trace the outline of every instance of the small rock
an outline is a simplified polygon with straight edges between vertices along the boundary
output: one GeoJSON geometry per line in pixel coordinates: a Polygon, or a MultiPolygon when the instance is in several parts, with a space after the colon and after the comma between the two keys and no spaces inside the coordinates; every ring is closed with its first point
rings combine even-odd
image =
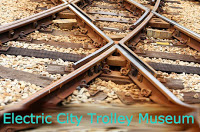
{"type": "Polygon", "coordinates": [[[79,90],[74,90],[73,94],[77,96],[79,92],[77,91],[79,90]]]}
{"type": "Polygon", "coordinates": [[[193,97],[196,99],[198,99],[199,98],[199,94],[197,92],[193,97]]]}
{"type": "Polygon", "coordinates": [[[109,103],[111,103],[113,99],[108,97],[107,99],[106,97],[106,102],[109,103]]]}
{"type": "Polygon", "coordinates": [[[23,99],[27,98],[29,95],[26,93],[25,92],[22,96],[23,99]]]}
{"type": "Polygon", "coordinates": [[[90,96],[89,92],[87,92],[84,94],[88,97],[90,97],[90,96]]]}

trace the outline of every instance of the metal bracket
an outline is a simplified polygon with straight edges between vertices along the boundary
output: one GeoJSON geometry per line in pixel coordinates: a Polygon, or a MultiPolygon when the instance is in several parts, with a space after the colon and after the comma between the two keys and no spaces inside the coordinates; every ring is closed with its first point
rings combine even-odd
{"type": "Polygon", "coordinates": [[[15,33],[14,30],[10,30],[8,36],[10,38],[12,38],[13,37],[15,33]]]}
{"type": "Polygon", "coordinates": [[[138,74],[138,70],[134,68],[132,68],[130,73],[131,73],[132,76],[136,77],[138,74]]]}
{"type": "Polygon", "coordinates": [[[125,76],[129,73],[130,70],[125,67],[126,68],[121,68],[120,71],[121,74],[125,76]]]}
{"type": "Polygon", "coordinates": [[[33,28],[35,28],[36,29],[38,25],[38,22],[33,22],[33,28]]]}
{"type": "Polygon", "coordinates": [[[52,21],[53,20],[55,20],[57,16],[54,14],[51,16],[52,21]]]}
{"type": "Polygon", "coordinates": [[[151,95],[152,91],[148,89],[142,88],[141,91],[141,95],[144,97],[149,97],[151,95]]]}
{"type": "Polygon", "coordinates": [[[89,69],[88,72],[88,76],[92,76],[93,74],[93,73],[92,69],[89,69]]]}
{"type": "Polygon", "coordinates": [[[48,32],[52,33],[53,31],[53,29],[46,27],[48,26],[43,23],[38,30],[38,31],[43,32],[48,32]]]}
{"type": "Polygon", "coordinates": [[[181,36],[181,35],[180,31],[176,30],[173,32],[173,37],[180,41],[180,43],[185,44],[187,43],[187,40],[183,39],[181,36]]]}
{"type": "Polygon", "coordinates": [[[94,68],[94,72],[97,73],[99,73],[102,69],[101,65],[96,65],[94,68]]]}
{"type": "Polygon", "coordinates": [[[33,39],[32,38],[28,38],[24,31],[21,31],[18,38],[16,39],[19,41],[32,42],[33,39]]]}
{"type": "Polygon", "coordinates": [[[139,73],[137,77],[138,81],[141,83],[143,80],[143,75],[142,75],[139,73]]]}
{"type": "Polygon", "coordinates": [[[108,65],[104,65],[104,67],[102,69],[103,73],[108,74],[112,71],[110,70],[108,65]]]}
{"type": "Polygon", "coordinates": [[[81,83],[77,88],[77,90],[79,90],[84,87],[85,88],[89,88],[89,85],[87,85],[86,80],[82,80],[81,83]]]}

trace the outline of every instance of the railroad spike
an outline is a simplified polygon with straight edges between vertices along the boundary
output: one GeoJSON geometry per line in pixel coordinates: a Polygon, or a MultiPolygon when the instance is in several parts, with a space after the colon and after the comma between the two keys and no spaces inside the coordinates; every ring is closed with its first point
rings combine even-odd
{"type": "Polygon", "coordinates": [[[93,72],[91,68],[89,71],[88,69],[88,76],[92,76],[93,74],[93,72]]]}
{"type": "Polygon", "coordinates": [[[10,30],[8,34],[8,37],[11,38],[15,35],[15,34],[14,30],[10,30]]]}

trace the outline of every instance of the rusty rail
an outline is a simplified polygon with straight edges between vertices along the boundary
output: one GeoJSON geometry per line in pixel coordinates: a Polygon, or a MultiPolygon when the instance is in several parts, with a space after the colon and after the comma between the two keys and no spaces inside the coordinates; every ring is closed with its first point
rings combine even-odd
{"type": "MultiPolygon", "coordinates": [[[[130,0],[124,0],[125,3],[126,1],[126,5],[124,6],[128,6],[125,8],[133,8],[129,6],[131,5],[130,4],[135,6],[139,9],[143,10],[144,12],[142,16],[132,25],[132,28],[135,28],[138,24],[142,22],[146,16],[150,13],[150,9],[149,9],[138,3],[134,1],[130,0]]],[[[75,69],[79,67],[87,61],[88,62],[87,60],[92,60],[90,59],[95,57],[104,51],[114,43],[111,39],[107,37],[109,39],[109,43],[104,47],[103,47],[97,51],[93,53],[88,56],[87,56],[81,60],[75,63],[74,64],[73,66],[75,69]]],[[[91,23],[90,24],[95,26],[97,31],[101,32],[101,34],[104,34],[106,36],[103,32],[92,23],[95,20],[93,20],[83,11],[76,5],[76,4],[81,1],[79,0],[75,0],[77,1],[72,1],[70,5],[68,6],[71,8],[78,10],[81,14],[78,15],[82,16],[81,15],[85,17],[91,21],[87,23],[91,23]]],[[[156,4],[155,5],[155,10],[157,9],[160,2],[159,0],[158,0],[156,4]]],[[[129,35],[130,34],[126,35],[129,36],[129,35]]]]}
{"type": "Polygon", "coordinates": [[[44,25],[48,25],[51,24],[51,20],[55,19],[57,17],[56,14],[57,13],[69,7],[65,4],[61,4],[61,5],[54,7],[50,9],[28,17],[12,22],[2,26],[0,26],[0,42],[3,43],[7,42],[8,41],[13,40],[19,37],[19,34],[23,31],[24,34],[27,34],[32,32],[40,28],[40,26],[44,25]]]}
{"type": "MultiPolygon", "coordinates": [[[[130,40],[135,38],[140,31],[141,33],[141,30],[145,27],[143,26],[147,25],[148,21],[153,17],[153,13],[150,13],[144,20],[141,24],[137,26],[134,30],[121,40],[120,39],[119,44],[123,45],[124,44],[125,44],[130,40]]],[[[146,63],[142,61],[140,62],[144,64],[142,65],[147,67],[145,68],[148,69],[149,73],[150,71],[154,76],[158,76],[156,74],[156,71],[150,66],[146,63]]],[[[140,60],[139,57],[138,60],[140,60]]]]}
{"type": "MultiPolygon", "coordinates": [[[[20,103],[13,106],[9,109],[8,107],[6,110],[2,111],[2,113],[14,112],[17,114],[24,114],[24,112],[32,113],[36,112],[40,112],[45,108],[55,107],[59,102],[71,94],[76,88],[76,87],[80,85],[83,79],[84,79],[87,84],[102,73],[101,71],[96,72],[89,76],[87,71],[94,67],[99,63],[100,63],[115,52],[118,52],[129,61],[133,67],[134,68],[138,69],[138,71],[143,77],[143,82],[138,82],[137,80],[137,76],[135,76],[130,73],[129,76],[137,85],[141,87],[140,84],[144,84],[142,86],[148,89],[151,89],[152,91],[151,99],[156,102],[165,106],[169,106],[172,107],[176,106],[181,107],[184,111],[185,112],[190,112],[196,109],[196,108],[184,103],[179,100],[162,84],[149,72],[142,66],[138,60],[136,55],[129,50],[126,46],[119,44],[121,45],[115,45],[113,46],[103,53],[86,64],[82,66],[73,72],[59,80],[53,83],[40,91],[20,102],[20,103]]],[[[13,126],[5,125],[1,127],[1,130],[13,129],[16,130],[21,129],[22,126],[13,126]]],[[[198,126],[196,123],[191,126],[191,124],[186,126],[189,128],[194,126],[196,127],[198,126]]],[[[2,120],[2,116],[1,114],[1,118],[2,120]]]]}
{"type": "Polygon", "coordinates": [[[80,18],[84,18],[86,21],[86,23],[92,27],[91,30],[93,30],[102,37],[107,40],[108,43],[96,51],[82,59],[75,63],[74,63],[73,67],[76,69],[83,65],[84,64],[88,62],[102,53],[112,46],[114,44],[113,40],[112,40],[107,36],[98,28],[90,21],[87,19],[86,18],[84,15],[85,14],[82,14],[76,10],[76,9],[73,5],[69,5],[69,8],[73,10],[74,11],[76,12],[73,12],[80,16],[80,18]]]}
{"type": "Polygon", "coordinates": [[[83,15],[78,11],[77,12],[76,8],[71,5],[61,4],[63,5],[60,5],[50,9],[26,18],[10,23],[6,24],[5,26],[1,26],[0,29],[0,42],[3,43],[4,43],[11,40],[17,39],[22,32],[23,32],[24,36],[26,34],[28,34],[40,28],[41,27],[39,26],[52,24],[52,15],[55,19],[57,17],[57,13],[68,8],[72,10],[78,17],[77,18],[79,23],[81,27],[86,28],[92,32],[87,35],[91,38],[94,38],[97,42],[103,45],[104,43],[104,46],[93,53],[80,60],[74,64],[74,68],[77,68],[86,63],[100,54],[106,50],[113,45],[114,42],[108,37],[99,29],[83,15]]]}
{"type": "MultiPolygon", "coordinates": [[[[129,28],[133,29],[143,21],[146,16],[150,13],[150,9],[147,8],[139,3],[136,2],[132,0],[123,0],[123,4],[127,10],[132,10],[132,9],[134,5],[137,9],[141,10],[142,16],[129,28]]],[[[72,2],[71,3],[72,7],[73,6],[83,14],[85,15],[83,16],[86,16],[90,21],[94,22],[94,20],[81,9],[75,4],[79,4],[77,3],[81,1],[82,0],[76,0],[72,2]]]]}
{"type": "MultiPolygon", "coordinates": [[[[121,40],[120,39],[119,44],[123,44],[121,45],[125,44],[130,40],[137,36],[138,33],[141,32],[141,31],[147,24],[153,16],[153,13],[149,12],[151,13],[147,16],[146,17],[134,30],[121,40]]],[[[155,76],[157,76],[156,71],[150,66],[146,63],[142,61],[138,58],[136,59],[140,60],[144,67],[145,65],[146,69],[155,76]]],[[[153,11],[156,11],[158,8],[160,4],[160,0],[157,0],[153,9],[153,11]]]]}
{"type": "Polygon", "coordinates": [[[171,24],[179,31],[180,31],[179,36],[183,38],[183,39],[187,41],[187,45],[194,49],[197,49],[195,50],[200,51],[200,34],[198,34],[194,32],[189,29],[188,29],[177,23],[165,17],[154,11],[152,11],[153,14],[158,17],[171,24]]]}
{"type": "MultiPolygon", "coordinates": [[[[153,16],[154,14],[160,18],[168,22],[173,25],[174,25],[175,29],[180,30],[181,34],[180,33],[180,37],[183,37],[186,41],[187,39],[187,45],[188,45],[193,48],[197,50],[198,51],[200,50],[199,46],[200,42],[200,36],[197,34],[191,31],[186,28],[181,26],[178,24],[159,14],[154,11],[152,11],[144,21],[138,26],[128,35],[125,37],[120,41],[119,42],[120,44],[124,44],[126,45],[129,41],[134,40],[138,35],[139,37],[139,32],[141,32],[141,31],[148,23],[153,16]]],[[[143,62],[143,66],[147,68],[149,72],[150,72],[155,76],[157,76],[155,70],[150,66],[146,63],[141,61],[142,64],[143,62]]]]}
{"type": "Polygon", "coordinates": [[[71,5],[84,15],[84,16],[92,22],[96,21],[95,20],[89,16],[81,9],[75,4],[73,3],[69,4],[71,5]]]}
{"type": "MultiPolygon", "coordinates": [[[[1,126],[2,124],[2,119],[3,113],[12,112],[16,112],[20,114],[24,113],[24,111],[27,112],[35,112],[40,111],[46,106],[55,106],[63,99],[70,95],[75,90],[77,86],[81,84],[82,79],[86,80],[86,83],[90,82],[90,81],[101,73],[100,71],[92,76],[87,76],[87,71],[97,64],[98,63],[100,62],[115,51],[115,49],[116,48],[112,47],[91,61],[79,68],[78,69],[59,80],[55,82],[36,93],[27,98],[16,105],[13,107],[5,109],[7,110],[1,111],[1,117],[0,115],[1,121],[1,126]]],[[[6,126],[4,125],[3,127],[2,125],[0,130],[6,130],[11,128],[15,130],[21,129],[21,127],[19,126],[6,126]]]]}
{"type": "MultiPolygon", "coordinates": [[[[121,40],[120,39],[119,43],[125,43],[130,40],[132,36],[134,36],[143,29],[143,28],[153,16],[153,13],[151,13],[147,16],[146,17],[134,30],[121,40]]],[[[160,4],[160,0],[157,0],[153,9],[151,10],[155,11],[159,9],[158,8],[160,4]]]]}
{"type": "MultiPolygon", "coordinates": [[[[152,84],[148,84],[148,88],[152,89],[151,88],[151,85],[153,85],[155,86],[153,87],[166,97],[165,102],[160,101],[162,100],[162,99],[161,95],[156,92],[156,96],[158,96],[154,98],[156,98],[155,101],[162,102],[161,105],[163,102],[163,104],[167,103],[166,100],[170,101],[168,103],[176,104],[176,105],[188,108],[193,108],[192,106],[185,103],[184,103],[177,98],[173,93],[171,93],[169,89],[168,89],[159,81],[149,72],[147,68],[149,66],[146,66],[139,60],[137,55],[125,45],[124,44],[115,45],[117,46],[121,53],[125,53],[128,58],[131,62],[146,79],[147,80],[145,83],[149,82],[152,84]]],[[[144,79],[143,81],[145,81],[144,79]]]]}
{"type": "Polygon", "coordinates": [[[125,8],[126,6],[130,6],[130,4],[132,4],[136,6],[138,8],[142,10],[144,10],[144,12],[142,16],[132,25],[131,26],[130,28],[133,29],[137,27],[135,26],[138,26],[145,18],[150,12],[150,9],[147,8],[143,6],[143,5],[132,0],[125,0],[124,2],[125,8]]]}

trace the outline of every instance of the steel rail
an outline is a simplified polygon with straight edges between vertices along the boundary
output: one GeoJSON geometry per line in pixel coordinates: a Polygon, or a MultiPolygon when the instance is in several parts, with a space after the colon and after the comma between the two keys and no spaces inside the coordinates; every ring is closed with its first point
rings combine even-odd
{"type": "Polygon", "coordinates": [[[1,26],[0,31],[0,41],[3,43],[7,42],[7,41],[15,39],[19,37],[20,32],[23,31],[25,35],[26,34],[30,33],[40,28],[39,24],[40,25],[47,21],[47,25],[52,24],[51,19],[47,18],[63,10],[68,8],[72,10],[78,17],[76,18],[80,20],[79,22],[86,26],[92,33],[93,37],[95,37],[99,39],[99,43],[100,42],[103,40],[105,40],[107,42],[104,46],[93,53],[89,55],[75,63],[74,64],[74,68],[77,68],[86,63],[100,54],[106,50],[114,44],[114,42],[108,37],[98,28],[92,23],[83,15],[78,11],[77,12],[76,8],[71,5],[62,4],[62,5],[57,6],[46,11],[42,12],[38,14],[33,15],[18,21],[10,23],[4,26],[1,26]],[[8,37],[9,31],[13,31],[11,30],[15,30],[15,35],[12,37],[8,39],[8,37]],[[29,24],[35,23],[33,22],[38,22],[38,24],[37,28],[32,28],[32,24],[31,27],[29,24]],[[28,26],[28,27],[25,26],[29,25],[28,26]]]}
{"type": "MultiPolygon", "coordinates": [[[[109,39],[109,43],[95,52],[87,56],[81,60],[75,63],[74,64],[73,66],[75,69],[79,67],[88,60],[92,60],[90,59],[95,57],[104,51],[112,45],[114,44],[114,41],[112,40],[108,37],[107,38],[109,39]]],[[[142,5],[132,0],[124,0],[131,4],[135,5],[138,8],[145,11],[141,17],[133,24],[134,28],[136,26],[143,21],[145,17],[149,14],[150,11],[151,10],[142,5]]],[[[89,23],[94,26],[95,26],[97,31],[101,32],[101,34],[104,34],[106,36],[103,32],[92,23],[94,21],[90,19],[91,18],[77,6],[76,7],[76,3],[80,2],[80,0],[75,0],[77,1],[73,1],[69,6],[69,7],[77,10],[81,12],[81,13],[79,13],[80,16],[88,18],[91,22],[89,23]],[[80,14],[82,13],[82,15],[80,14]]],[[[156,7],[160,4],[156,4],[160,2],[158,2],[154,5],[156,5],[156,7]]]]}
{"type": "MultiPolygon", "coordinates": [[[[105,49],[109,48],[113,43],[113,42],[110,38],[106,37],[106,36],[103,32],[96,27],[96,29],[100,34],[104,34],[102,35],[107,38],[107,39],[109,42],[106,46],[102,48],[90,55],[84,59],[79,61],[80,62],[75,63],[75,66],[79,64],[79,66],[77,66],[77,68],[81,66],[80,64],[86,63],[85,62],[85,60],[90,61],[95,54],[96,56],[100,54],[105,51],[105,49]]],[[[69,5],[70,10],[71,9],[78,15],[82,18],[84,18],[84,16],[78,12],[76,11],[74,10],[76,10],[73,6],[69,5]]],[[[91,25],[95,27],[94,24],[93,24],[89,21],[85,21],[90,25],[91,25]]],[[[63,6],[64,6],[64,4],[63,4],[58,7],[63,6]]],[[[8,28],[5,29],[8,31],[8,28]]],[[[65,9],[67,6],[64,7],[64,8],[65,9]]],[[[45,13],[48,11],[43,12],[45,13]]],[[[57,11],[52,12],[54,13],[57,11]]],[[[38,16],[39,18],[39,15],[35,15],[38,16]]],[[[59,9],[58,13],[60,11],[59,9]]],[[[38,19],[33,19],[36,20],[38,19]]],[[[51,13],[50,15],[52,15],[51,13]]],[[[63,8],[62,9],[63,11],[63,8]]]]}
{"type": "MultiPolygon", "coordinates": [[[[79,61],[76,63],[75,63],[74,67],[77,68],[83,65],[94,58],[99,55],[103,52],[110,48],[113,44],[114,42],[108,37],[99,29],[92,23],[88,20],[72,6],[71,5],[63,6],[65,7],[60,10],[61,4],[60,6],[55,9],[59,8],[59,11],[55,11],[52,13],[58,12],[64,9],[68,8],[72,10],[82,21],[88,25],[89,25],[90,28],[100,36],[105,39],[105,40],[109,42],[104,46],[90,55],[89,55],[83,59],[79,61]]],[[[16,25],[12,27],[8,27],[4,28],[5,29],[1,31],[9,31],[10,28],[14,28],[18,27],[18,24],[20,26],[20,22],[21,22],[22,22],[23,25],[25,23],[22,21],[16,23],[17,25],[16,25]]],[[[42,17],[45,16],[43,17],[48,16],[41,13],[40,14],[40,15],[34,15],[32,15],[37,17],[38,18],[33,18],[33,20],[37,20],[41,17],[39,16],[42,15],[42,17]]],[[[24,19],[27,20],[32,17],[31,16],[27,18],[24,19]]],[[[46,13],[48,13],[48,11],[43,12],[46,13]]],[[[33,22],[31,18],[31,22],[29,23],[33,22]]],[[[7,25],[11,25],[13,24],[9,24],[7,25]]],[[[62,5],[64,5],[63,3],[62,5]]]]}
{"type": "MultiPolygon", "coordinates": [[[[96,64],[100,62],[113,53],[116,49],[115,47],[112,47],[94,59],[85,64],[79,68],[72,72],[66,76],[55,82],[41,90],[33,95],[32,95],[21,102],[20,101],[20,105],[24,107],[28,107],[37,101],[38,101],[43,97],[44,97],[49,94],[50,94],[56,90],[65,87],[66,90],[67,88],[71,87],[66,84],[70,82],[71,81],[73,82],[77,81],[74,79],[77,78],[79,76],[83,75],[83,73],[85,73],[90,69],[96,65],[96,64]]],[[[38,104],[42,106],[44,104],[38,104]]],[[[70,95],[73,91],[69,94],[70,95]]]]}
{"type": "Polygon", "coordinates": [[[68,8],[68,5],[64,4],[62,4],[60,5],[47,10],[33,15],[16,21],[9,23],[5,25],[0,26],[0,42],[3,43],[7,42],[8,41],[13,40],[19,37],[20,33],[23,31],[24,34],[28,34],[38,29],[40,29],[40,26],[44,25],[48,25],[52,23],[51,21],[56,18],[56,14],[59,12],[68,8]]]}
{"type": "MultiPolygon", "coordinates": [[[[120,41],[118,42],[121,44],[125,44],[132,39],[134,39],[135,35],[136,37],[137,35],[148,23],[155,13],[159,18],[160,18],[170,23],[170,24],[174,24],[176,26],[174,27],[178,29],[182,32],[185,33],[188,37],[187,39],[189,44],[188,45],[195,49],[199,51],[200,49],[200,45],[199,47],[200,41],[196,38],[197,36],[199,40],[200,39],[198,34],[195,33],[191,31],[186,28],[181,26],[178,24],[159,14],[154,11],[152,11],[149,15],[140,25],[135,28],[136,29],[132,31],[131,34],[130,34],[125,37],[120,41]],[[195,45],[190,44],[190,42],[194,44],[195,45]],[[189,33],[186,31],[190,31],[189,33]]],[[[157,76],[155,70],[148,64],[142,61],[141,60],[141,65],[142,63],[145,68],[146,66],[146,69],[154,75],[157,76]]],[[[139,57],[138,60],[140,60],[139,57]]]]}
{"type": "MultiPolygon", "coordinates": [[[[148,21],[153,17],[153,13],[150,13],[144,20],[141,24],[136,27],[133,31],[121,40],[120,39],[119,44],[125,44],[131,39],[135,36],[142,30],[145,25],[147,25],[148,21]]],[[[142,63],[144,67],[145,66],[147,70],[153,74],[154,76],[158,76],[156,74],[156,71],[150,66],[145,62],[141,61],[140,61],[141,65],[142,63]]],[[[137,59],[140,60],[139,58],[137,59]]]]}
{"type": "MultiPolygon", "coordinates": [[[[153,13],[152,12],[147,16],[146,17],[134,30],[121,40],[120,39],[119,43],[125,43],[131,39],[132,37],[133,36],[134,36],[143,29],[144,26],[148,24],[146,23],[153,17],[153,13]]],[[[156,11],[157,11],[160,4],[161,0],[157,0],[155,4],[153,9],[151,10],[156,11]]]]}
{"type": "Polygon", "coordinates": [[[1,25],[0,28],[0,33],[3,33],[11,30],[14,29],[18,28],[23,26],[37,21],[47,17],[55,14],[67,8],[69,6],[65,3],[62,4],[49,9],[33,15],[29,16],[25,18],[23,18],[19,20],[13,21],[15,22],[8,23],[4,25],[1,25]]]}
{"type": "Polygon", "coordinates": [[[67,3],[69,3],[65,0],[61,0],[62,2],[67,3]]]}
{"type": "Polygon", "coordinates": [[[92,27],[93,27],[94,31],[100,35],[107,40],[108,43],[96,51],[92,53],[84,58],[74,63],[73,67],[76,69],[78,68],[84,64],[88,62],[102,53],[112,46],[114,43],[114,41],[107,36],[106,36],[104,32],[103,32],[90,21],[83,15],[85,14],[81,14],[81,13],[77,11],[76,8],[72,5],[68,5],[70,6],[68,7],[74,11],[76,10],[76,11],[77,12],[73,12],[80,16],[80,18],[84,18],[86,21],[86,23],[92,27]]]}
{"type": "MultiPolygon", "coordinates": [[[[143,27],[147,25],[150,20],[153,16],[153,14],[151,11],[150,14],[147,16],[146,17],[137,27],[136,25],[136,28],[130,33],[121,40],[120,39],[119,44],[123,44],[121,45],[125,44],[131,39],[139,33],[143,28],[143,27]]],[[[140,63],[151,73],[155,76],[157,76],[156,71],[149,65],[145,62],[142,61],[137,57],[138,60],[140,60],[140,63]]],[[[159,6],[161,1],[159,0],[157,0],[155,4],[153,9],[151,10],[155,11],[157,10],[159,6]]]]}
{"type": "MultiPolygon", "coordinates": [[[[187,104],[184,103],[179,100],[162,84],[150,73],[138,62],[136,55],[135,55],[127,48],[122,45],[114,45],[106,51],[86,64],[82,66],[73,72],[64,77],[48,86],[36,93],[16,104],[10,108],[8,108],[3,111],[1,111],[1,114],[6,113],[14,112],[19,114],[23,114],[26,112],[31,113],[35,112],[39,112],[43,110],[43,108],[49,108],[50,106],[54,106],[58,103],[63,99],[70,95],[76,89],[77,85],[79,85],[81,80],[86,77],[85,74],[87,74],[87,71],[111,55],[116,51],[120,52],[123,56],[129,60],[134,67],[138,68],[140,73],[142,72],[146,79],[147,78],[151,85],[153,85],[155,89],[153,90],[152,88],[154,95],[152,96],[158,95],[159,99],[165,98],[166,102],[162,105],[174,107],[178,105],[180,108],[181,106],[185,113],[196,110],[196,108],[187,104]]],[[[6,130],[9,128],[16,129],[16,126],[12,126],[7,125],[3,126],[2,126],[0,130],[6,130]]],[[[99,75],[98,73],[97,75],[92,78],[91,77],[87,83],[99,75]]],[[[1,115],[1,122],[2,120],[2,116],[4,115],[1,115]]]]}
{"type": "MultiPolygon", "coordinates": [[[[153,10],[140,25],[135,28],[132,33],[124,38],[120,41],[119,42],[120,46],[121,45],[131,52],[140,63],[140,65],[150,72],[151,73],[156,77],[157,76],[156,72],[150,65],[145,62],[141,61],[137,55],[125,45],[129,42],[127,41],[129,41],[135,38],[140,31],[141,33],[141,31],[148,23],[153,16],[154,15],[155,15],[170,23],[175,25],[175,27],[180,27],[176,29],[178,29],[182,28],[182,30],[185,30],[181,32],[187,32],[186,28],[185,28],[174,22],[166,18],[155,12],[156,8],[156,7],[160,7],[158,5],[160,4],[156,4],[155,8],[153,10]]],[[[194,39],[197,39],[193,36],[196,36],[198,35],[196,34],[193,35],[194,32],[190,31],[192,32],[187,33],[187,35],[190,35],[192,37],[194,37],[194,39]]],[[[199,45],[200,41],[194,41],[198,43],[199,45]]],[[[191,41],[193,38],[190,39],[191,41]]],[[[194,42],[193,40],[192,42],[194,42]]],[[[198,47],[199,49],[199,46],[198,47]]]]}
{"type": "Polygon", "coordinates": [[[124,3],[127,2],[128,4],[132,4],[136,6],[138,8],[145,11],[139,19],[132,25],[131,26],[130,28],[133,29],[137,27],[135,26],[137,26],[146,18],[144,17],[148,17],[146,16],[150,13],[150,9],[144,6],[143,5],[132,0],[125,0],[124,3]]]}
{"type": "Polygon", "coordinates": [[[118,45],[114,45],[120,49],[120,53],[121,52],[126,55],[127,59],[131,61],[133,65],[137,67],[145,78],[153,84],[155,88],[161,92],[165,97],[167,97],[168,100],[177,105],[180,106],[188,108],[196,108],[192,106],[181,101],[168,89],[159,81],[145,68],[143,64],[142,65],[140,60],[138,60],[138,56],[130,49],[125,45],[124,44],[120,44],[118,45]]]}
{"type": "MultiPolygon", "coordinates": [[[[118,42],[121,43],[126,43],[122,41],[125,40],[123,39],[128,40],[125,38],[132,36],[141,30],[143,26],[136,26],[143,21],[142,20],[146,21],[144,22],[143,23],[146,23],[147,20],[148,22],[153,16],[152,12],[149,16],[146,16],[150,13],[150,9],[147,8],[139,3],[136,2],[132,0],[124,0],[128,3],[132,4],[141,9],[145,11],[145,13],[134,23],[134,27],[136,27],[136,30],[135,30],[130,33],[124,38],[120,41],[118,42]],[[144,20],[145,17],[149,18],[144,20]],[[138,28],[139,27],[141,28],[138,28]]],[[[156,76],[156,73],[154,69],[146,63],[141,61],[142,64],[143,62],[143,66],[145,66],[148,70],[149,71],[156,76]]],[[[154,6],[153,11],[156,11],[158,8],[160,4],[160,0],[157,0],[154,6]]],[[[74,5],[77,4],[79,2],[81,1],[79,0],[75,0],[77,1],[73,1],[71,5],[77,9],[77,10],[81,9],[78,7],[74,5]]],[[[76,65],[81,62],[79,61],[74,64],[74,68],[80,67],[76,65]]],[[[81,10],[81,13],[88,18],[85,12],[84,14],[81,10]]],[[[94,54],[90,54],[88,57],[92,56],[94,54]]],[[[87,58],[82,58],[84,59],[88,58],[86,57],[87,58]]],[[[139,57],[138,60],[140,60],[139,57]]],[[[102,30],[101,32],[103,33],[102,30]]],[[[102,50],[104,49],[99,49],[102,50]]],[[[81,61],[83,62],[82,59],[81,61]]],[[[140,24],[142,25],[144,24],[140,24]]]]}
{"type": "MultiPolygon", "coordinates": [[[[150,13],[150,9],[149,9],[141,4],[136,2],[132,0],[124,0],[123,3],[125,7],[125,8],[129,9],[127,8],[132,8],[131,5],[137,6],[135,7],[143,11],[144,11],[144,12],[140,18],[131,26],[132,30],[134,28],[142,22],[146,16],[150,13]]],[[[82,0],[76,0],[72,2],[71,1],[71,5],[72,5],[78,9],[76,10],[78,10],[87,17],[90,21],[94,22],[94,20],[90,17],[76,5],[77,3],[81,1],[82,0]]]]}
{"type": "Polygon", "coordinates": [[[154,11],[152,11],[153,14],[158,17],[171,24],[176,28],[174,29],[177,29],[182,33],[185,35],[182,35],[184,39],[187,35],[186,41],[187,39],[188,41],[188,45],[193,48],[199,51],[200,51],[200,34],[196,33],[193,31],[192,31],[189,29],[179,24],[174,21],[167,18],[154,11]],[[192,38],[194,40],[192,40],[188,38],[192,38]]]}
{"type": "MultiPolygon", "coordinates": [[[[20,114],[37,112],[41,111],[44,107],[51,106],[49,107],[54,106],[63,99],[72,94],[78,85],[80,85],[82,79],[84,79],[84,78],[87,73],[87,71],[93,67],[107,57],[113,53],[116,49],[115,47],[111,47],[106,51],[86,64],[85,64],[76,70],[64,77],[48,86],[36,93],[23,100],[17,104],[11,106],[0,112],[0,119],[1,123],[0,126],[0,131],[5,131],[10,129],[19,130],[23,128],[21,125],[15,126],[3,125],[3,114],[12,112],[20,114]],[[57,94],[60,93],[61,95],[57,94]]],[[[92,78],[87,81],[89,81],[94,78],[92,78]]]]}
{"type": "MultiPolygon", "coordinates": [[[[188,108],[194,108],[194,107],[181,101],[172,93],[161,83],[155,78],[156,74],[155,70],[150,66],[146,63],[140,60],[138,56],[130,49],[125,45],[129,40],[134,39],[135,36],[147,25],[151,18],[155,15],[169,22],[170,22],[176,26],[174,27],[184,32],[189,36],[191,36],[195,39],[199,40],[196,38],[199,35],[191,31],[187,32],[188,30],[185,28],[174,22],[173,22],[170,20],[161,16],[161,15],[155,12],[158,9],[160,1],[157,0],[155,5],[152,11],[151,12],[142,23],[138,26],[128,35],[121,40],[119,41],[119,45],[117,46],[121,47],[127,51],[128,51],[128,54],[132,54],[130,55],[134,56],[128,59],[132,60],[134,65],[141,68],[142,70],[141,72],[154,84],[157,89],[158,90],[167,97],[167,99],[180,106],[182,106],[188,108]],[[192,34],[194,35],[191,35],[192,34]]],[[[196,123],[198,124],[198,120],[196,123]]],[[[197,125],[198,127],[200,126],[198,125],[197,125]]],[[[124,50],[123,52],[125,52],[124,50]]]]}
{"type": "MultiPolygon", "coordinates": [[[[109,42],[106,46],[100,49],[87,57],[82,60],[81,60],[76,63],[75,64],[76,68],[80,67],[81,65],[85,63],[85,60],[90,61],[93,57],[94,59],[94,55],[96,55],[96,56],[102,53],[103,52],[113,44],[113,41],[109,38],[100,30],[96,27],[96,31],[97,29],[98,33],[103,34],[103,37],[107,38],[107,39],[109,42]]],[[[66,7],[69,7],[64,4],[60,5],[59,6],[52,9],[50,9],[55,11],[51,12],[47,11],[45,11],[39,14],[34,15],[32,15],[36,17],[32,19],[31,20],[29,23],[34,22],[32,21],[38,20],[40,19],[40,15],[42,15],[44,17],[46,17],[46,15],[44,15],[44,14],[48,12],[48,15],[51,15],[56,13],[62,10],[68,8],[66,7]],[[62,9],[58,9],[57,8],[59,7],[63,7],[62,9]],[[53,9],[57,9],[55,10],[53,9]]],[[[0,30],[1,32],[5,32],[17,27],[20,26],[20,22],[24,21],[22,20],[27,20],[31,18],[32,17],[27,17],[29,18],[26,18],[17,22],[14,22],[10,24],[7,24],[5,28],[3,28],[0,30]],[[9,27],[10,26],[12,27],[9,27]]],[[[71,9],[78,15],[82,18],[84,18],[84,16],[78,12],[77,12],[73,6],[69,5],[70,10],[71,9]]],[[[91,22],[87,21],[85,22],[95,27],[91,22]]],[[[25,22],[23,22],[23,24],[28,24],[25,22]]]]}
{"type": "MultiPolygon", "coordinates": [[[[151,99],[159,104],[164,104],[162,105],[172,107],[177,106],[181,108],[187,113],[191,110],[195,119],[195,120],[194,124],[187,124],[185,129],[189,129],[195,127],[196,128],[195,131],[197,130],[198,131],[200,130],[200,126],[198,118],[198,108],[197,106],[193,106],[183,102],[180,100],[167,88],[155,77],[144,67],[140,60],[138,60],[138,56],[124,44],[119,44],[114,46],[119,50],[119,52],[123,53],[124,57],[126,57],[139,71],[143,76],[143,81],[139,83],[146,83],[148,88],[152,90],[152,98],[150,97],[151,99]],[[153,87],[150,86],[153,85],[153,87]],[[194,126],[192,127],[191,125],[192,125],[194,126]]],[[[138,82],[133,80],[136,84],[138,84],[138,82]]]]}

